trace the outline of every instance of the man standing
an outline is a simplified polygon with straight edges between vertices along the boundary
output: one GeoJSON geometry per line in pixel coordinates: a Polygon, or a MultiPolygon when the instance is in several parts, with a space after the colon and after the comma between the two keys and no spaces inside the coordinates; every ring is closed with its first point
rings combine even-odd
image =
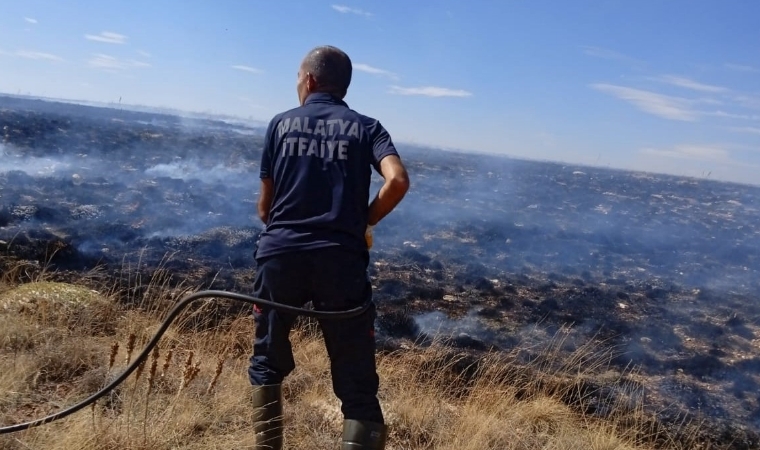
{"type": "MultiPolygon", "coordinates": [[[[315,309],[336,311],[357,307],[371,299],[371,286],[367,273],[373,226],[393,210],[409,189],[408,175],[388,133],[378,121],[354,111],[343,101],[352,77],[352,62],[344,52],[332,46],[320,46],[310,51],[302,61],[297,80],[297,91],[301,106],[275,116],[268,126],[261,162],[261,191],[257,210],[265,226],[256,251],[257,271],[254,296],[298,307],[311,301],[315,309]],[[373,168],[384,177],[384,184],[370,204],[370,182],[373,168]]],[[[334,393],[341,400],[344,419],[342,449],[384,449],[387,430],[377,396],[379,379],[376,371],[374,325],[376,311],[373,303],[366,313],[352,319],[319,321],[329,356],[334,393]]],[[[281,383],[295,367],[289,336],[295,317],[269,308],[256,308],[254,312],[256,327],[249,377],[253,386],[254,426],[258,449],[280,449],[282,445],[282,416],[281,383]]]]}

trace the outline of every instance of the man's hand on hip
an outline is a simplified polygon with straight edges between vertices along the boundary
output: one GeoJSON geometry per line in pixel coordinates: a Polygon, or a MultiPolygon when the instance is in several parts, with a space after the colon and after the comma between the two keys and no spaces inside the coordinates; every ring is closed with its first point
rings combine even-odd
{"type": "Polygon", "coordinates": [[[367,246],[367,250],[371,249],[373,245],[373,230],[374,226],[370,225],[367,225],[367,227],[365,231],[365,239],[367,246]]]}
{"type": "Polygon", "coordinates": [[[391,154],[380,161],[380,168],[381,174],[385,180],[374,200],[369,205],[368,220],[368,224],[375,225],[388,214],[392,211],[403,198],[408,190],[410,185],[408,174],[399,157],[391,154]]]}

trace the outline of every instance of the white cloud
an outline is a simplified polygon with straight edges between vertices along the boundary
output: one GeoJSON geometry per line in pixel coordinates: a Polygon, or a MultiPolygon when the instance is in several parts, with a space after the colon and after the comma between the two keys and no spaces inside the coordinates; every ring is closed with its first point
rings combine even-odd
{"type": "Polygon", "coordinates": [[[743,94],[741,95],[737,95],[732,99],[737,102],[740,106],[750,109],[756,109],[760,110],[760,96],[754,95],[743,94]]]}
{"type": "Polygon", "coordinates": [[[590,86],[597,90],[611,95],[632,104],[644,112],[668,119],[672,120],[689,121],[696,121],[699,113],[691,108],[692,101],[682,98],[668,96],[652,92],[621,86],[606,84],[594,84],[590,86]]]}
{"type": "Polygon", "coordinates": [[[743,72],[760,73],[760,69],[750,66],[746,65],[726,63],[724,66],[728,69],[736,71],[743,72]]]}
{"type": "Polygon", "coordinates": [[[594,89],[609,94],[632,104],[642,111],[671,120],[692,121],[708,117],[735,120],[741,120],[760,121],[760,114],[753,114],[745,110],[760,110],[760,96],[739,92],[723,86],[701,83],[685,77],[670,75],[656,76],[649,79],[705,94],[714,97],[686,97],[672,96],[649,91],[616,85],[600,83],[590,85],[594,89]]]}
{"type": "Polygon", "coordinates": [[[738,146],[729,144],[683,144],[673,146],[654,148],[641,148],[635,155],[629,168],[646,172],[667,173],[698,178],[718,179],[731,182],[738,182],[758,185],[757,175],[760,167],[749,159],[730,154],[734,150],[741,150],[738,146]]]}
{"type": "Polygon", "coordinates": [[[718,93],[729,92],[728,88],[700,83],[687,78],[671,75],[665,75],[652,78],[657,81],[684,88],[701,92],[718,93]]]}
{"type": "Polygon", "coordinates": [[[59,56],[52,54],[43,52],[20,50],[13,55],[28,59],[39,60],[45,60],[55,62],[65,61],[59,56]]]}
{"type": "Polygon", "coordinates": [[[415,95],[433,97],[468,97],[472,95],[472,93],[464,90],[458,90],[446,88],[429,86],[425,87],[417,87],[407,88],[394,85],[390,87],[390,93],[400,95],[415,95]]]}
{"type": "Polygon", "coordinates": [[[384,76],[394,80],[398,80],[399,78],[395,73],[382,69],[378,68],[362,63],[353,64],[353,69],[367,73],[371,73],[369,74],[384,76]]]}
{"type": "Polygon", "coordinates": [[[234,65],[229,67],[237,70],[246,71],[246,72],[258,74],[264,72],[260,69],[249,66],[243,65],[234,65]]]}
{"type": "Polygon", "coordinates": [[[150,67],[152,66],[148,63],[131,59],[123,60],[109,55],[101,54],[94,54],[92,58],[87,62],[91,67],[111,71],[117,71],[135,68],[141,68],[150,67]]]}
{"type": "Polygon", "coordinates": [[[643,64],[643,61],[637,59],[613,50],[592,46],[582,46],[584,53],[589,56],[622,62],[630,64],[639,65],[643,64]]]}
{"type": "Polygon", "coordinates": [[[728,129],[733,132],[755,134],[760,135],[760,128],[756,127],[729,127],[728,129]]]}
{"type": "Polygon", "coordinates": [[[758,115],[740,114],[730,113],[720,110],[715,111],[703,112],[701,114],[708,116],[719,117],[724,118],[746,120],[760,120],[760,116],[758,115]]]}
{"type": "Polygon", "coordinates": [[[86,39],[94,41],[115,44],[126,44],[127,36],[120,34],[112,32],[104,31],[97,35],[92,35],[88,34],[84,36],[86,39]]]}
{"type": "Polygon", "coordinates": [[[730,162],[730,154],[726,149],[719,146],[703,145],[677,145],[671,149],[644,148],[639,152],[646,155],[691,160],[718,162],[730,162]]]}
{"type": "Polygon", "coordinates": [[[138,50],[137,53],[142,56],[146,58],[151,58],[152,56],[153,55],[148,52],[143,50],[138,50]]]}
{"type": "Polygon", "coordinates": [[[38,24],[38,22],[37,20],[33,18],[25,17],[24,20],[29,23],[32,24],[38,24]]]}
{"type": "Polygon", "coordinates": [[[346,14],[353,14],[368,17],[372,16],[372,14],[366,11],[356,8],[349,7],[344,5],[332,4],[331,8],[341,13],[346,14]]]}

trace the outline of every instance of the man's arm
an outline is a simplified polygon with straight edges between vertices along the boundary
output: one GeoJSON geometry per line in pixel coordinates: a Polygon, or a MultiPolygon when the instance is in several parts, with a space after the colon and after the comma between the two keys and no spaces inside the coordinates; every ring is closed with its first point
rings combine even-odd
{"type": "Polygon", "coordinates": [[[405,167],[398,156],[394,155],[390,155],[383,158],[380,162],[380,172],[385,181],[374,200],[369,204],[368,225],[374,226],[394,209],[398,205],[405,195],[409,188],[410,184],[408,174],[405,167]]]}
{"type": "Polygon", "coordinates": [[[272,178],[261,178],[260,193],[258,204],[258,215],[265,225],[268,221],[272,203],[273,195],[273,183],[272,178]]]}

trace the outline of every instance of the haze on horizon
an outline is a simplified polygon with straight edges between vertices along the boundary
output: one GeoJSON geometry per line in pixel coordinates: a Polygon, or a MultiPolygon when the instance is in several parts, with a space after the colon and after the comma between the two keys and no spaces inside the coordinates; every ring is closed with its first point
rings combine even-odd
{"type": "Polygon", "coordinates": [[[527,158],[760,184],[760,56],[756,45],[760,40],[760,2],[741,1],[724,4],[705,0],[644,1],[516,2],[405,2],[400,0],[339,2],[299,1],[270,2],[233,0],[217,3],[167,1],[160,4],[143,0],[103,2],[88,0],[65,5],[51,0],[31,0],[4,4],[0,16],[0,92],[95,102],[109,102],[231,115],[266,122],[277,112],[296,106],[295,80],[299,61],[311,47],[328,43],[345,49],[352,58],[356,72],[346,100],[350,106],[383,122],[396,141],[527,158]]]}

